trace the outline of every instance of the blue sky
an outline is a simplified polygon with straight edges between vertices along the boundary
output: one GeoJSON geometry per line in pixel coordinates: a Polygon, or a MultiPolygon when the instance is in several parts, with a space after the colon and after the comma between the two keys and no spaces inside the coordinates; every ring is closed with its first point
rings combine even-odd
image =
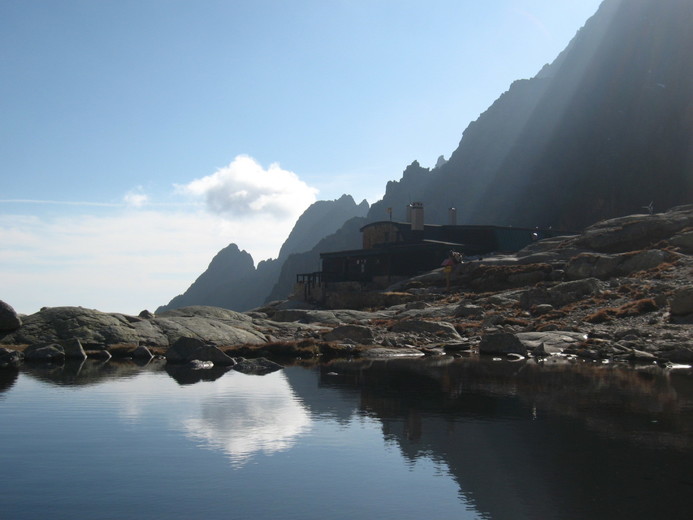
{"type": "Polygon", "coordinates": [[[275,255],[299,215],[312,201],[338,198],[343,192],[373,202],[382,196],[387,181],[399,179],[404,168],[414,160],[432,167],[440,154],[448,157],[458,144],[464,129],[517,79],[533,77],[546,62],[551,62],[598,7],[600,0],[294,0],[0,0],[0,273],[0,298],[26,314],[45,306],[74,305],[131,313],[163,304],[186,289],[221,248],[234,241],[258,261],[275,255]]]}

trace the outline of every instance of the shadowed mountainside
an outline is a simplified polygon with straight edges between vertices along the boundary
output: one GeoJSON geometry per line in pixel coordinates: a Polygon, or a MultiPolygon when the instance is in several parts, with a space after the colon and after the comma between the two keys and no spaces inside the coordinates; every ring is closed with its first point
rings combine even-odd
{"type": "Polygon", "coordinates": [[[316,272],[321,270],[320,259],[320,253],[327,251],[336,251],[354,249],[359,249],[362,245],[360,230],[368,221],[363,217],[356,217],[346,222],[339,230],[318,242],[311,250],[298,254],[291,255],[283,264],[276,283],[268,297],[267,301],[283,299],[292,292],[296,279],[296,274],[316,272]]]}
{"type": "Polygon", "coordinates": [[[365,216],[369,208],[369,203],[365,199],[357,206],[350,195],[342,195],[339,200],[331,201],[318,201],[311,205],[298,220],[295,226],[280,249],[278,260],[283,261],[291,254],[307,252],[314,247],[319,240],[335,232],[347,221],[353,217],[360,217],[365,216]]]}
{"type": "Polygon", "coordinates": [[[460,144],[446,163],[430,171],[414,162],[406,169],[401,181],[388,183],[385,199],[373,205],[368,217],[382,219],[387,207],[395,208],[395,218],[401,218],[407,203],[413,200],[424,202],[427,222],[445,223],[447,207],[456,206],[460,223],[555,227],[579,230],[595,221],[639,211],[651,202],[660,210],[690,201],[693,191],[693,69],[690,65],[693,52],[693,3],[688,0],[606,0],[560,55],[531,80],[518,80],[485,112],[467,127],[460,144]]]}
{"type": "Polygon", "coordinates": [[[256,269],[251,254],[240,250],[236,244],[231,244],[217,253],[204,273],[199,276],[186,292],[173,298],[169,303],[158,308],[157,313],[188,306],[199,305],[215,306],[239,311],[243,311],[259,306],[265,301],[280,277],[285,262],[296,263],[291,259],[296,255],[312,249],[320,240],[336,231],[349,219],[365,215],[369,207],[366,200],[357,205],[350,195],[344,195],[338,199],[331,201],[318,201],[311,205],[299,218],[289,236],[282,246],[278,258],[259,262],[256,269]]]}

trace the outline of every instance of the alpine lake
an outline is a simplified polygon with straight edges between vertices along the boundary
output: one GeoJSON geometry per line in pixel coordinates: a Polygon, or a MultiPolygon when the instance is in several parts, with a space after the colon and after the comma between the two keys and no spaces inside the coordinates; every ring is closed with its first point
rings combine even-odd
{"type": "Polygon", "coordinates": [[[45,519],[323,519],[670,519],[693,517],[693,376],[689,370],[666,370],[655,367],[622,367],[562,360],[544,362],[442,357],[420,359],[344,360],[323,364],[293,364],[266,376],[252,376],[226,369],[194,370],[155,360],[141,367],[131,361],[95,361],[61,365],[24,365],[18,370],[0,369],[0,517],[4,520],[45,519]]]}

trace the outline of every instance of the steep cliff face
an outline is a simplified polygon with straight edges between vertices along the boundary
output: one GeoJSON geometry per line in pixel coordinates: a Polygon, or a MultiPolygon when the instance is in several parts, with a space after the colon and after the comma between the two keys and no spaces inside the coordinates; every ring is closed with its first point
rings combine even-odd
{"type": "MultiPolygon", "coordinates": [[[[318,242],[341,228],[344,223],[355,217],[363,217],[368,210],[369,206],[366,200],[357,205],[350,195],[344,195],[340,198],[332,201],[319,201],[310,206],[298,219],[291,233],[283,245],[278,258],[259,262],[256,269],[252,258],[247,252],[239,250],[237,244],[230,244],[216,255],[205,272],[181,295],[176,296],[169,303],[158,308],[156,313],[185,306],[200,305],[216,306],[238,311],[245,311],[261,305],[272,291],[284,291],[280,297],[286,297],[292,289],[295,272],[291,271],[291,275],[283,274],[282,268],[285,262],[294,256],[312,250],[318,242]],[[280,275],[286,280],[279,284],[280,275]]],[[[300,271],[304,263],[291,260],[300,271]]],[[[311,267],[307,271],[313,271],[318,269],[311,267]]]]}
{"type": "Polygon", "coordinates": [[[386,207],[403,208],[412,197],[425,203],[427,222],[445,222],[447,206],[457,206],[459,222],[525,226],[549,226],[578,229],[600,219],[636,212],[651,202],[660,210],[690,201],[693,194],[693,69],[690,65],[693,54],[693,3],[688,0],[607,0],[553,63],[531,79],[516,81],[493,105],[465,130],[462,140],[448,162],[429,172],[389,184],[384,200],[373,205],[369,216],[378,217],[386,207]]]}

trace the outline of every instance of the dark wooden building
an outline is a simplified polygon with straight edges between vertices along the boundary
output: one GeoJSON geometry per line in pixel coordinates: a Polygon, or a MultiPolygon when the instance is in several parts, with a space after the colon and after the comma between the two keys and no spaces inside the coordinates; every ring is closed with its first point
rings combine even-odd
{"type": "Polygon", "coordinates": [[[517,251],[536,240],[558,234],[548,230],[490,226],[450,225],[417,225],[414,219],[411,223],[384,221],[371,223],[361,228],[363,249],[321,253],[322,271],[319,275],[322,282],[351,281],[385,285],[397,279],[409,277],[438,268],[452,250],[473,257],[491,253],[508,253],[517,251]]]}

